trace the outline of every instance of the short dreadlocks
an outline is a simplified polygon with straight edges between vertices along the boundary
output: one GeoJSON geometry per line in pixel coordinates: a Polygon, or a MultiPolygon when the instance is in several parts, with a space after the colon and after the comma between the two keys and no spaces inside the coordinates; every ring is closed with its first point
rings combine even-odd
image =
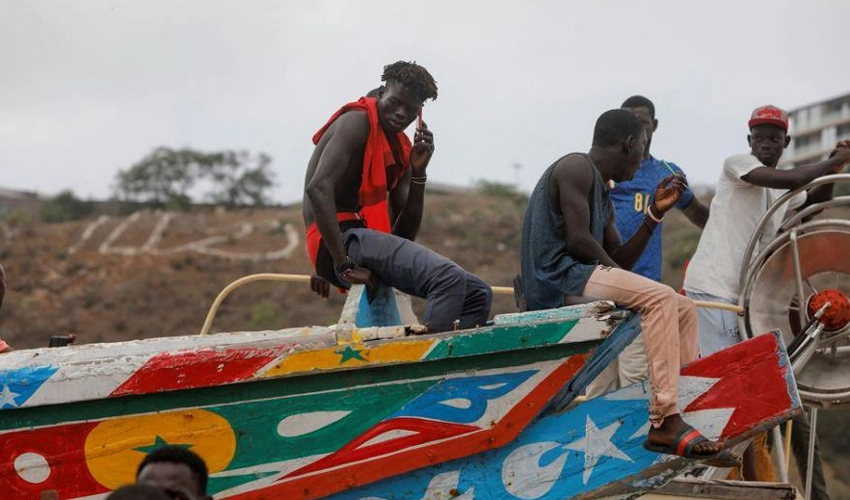
{"type": "Polygon", "coordinates": [[[384,66],[384,71],[381,80],[386,82],[393,81],[397,81],[415,93],[423,102],[428,99],[436,99],[438,92],[435,80],[425,68],[416,64],[415,62],[397,61],[397,62],[384,66]]]}

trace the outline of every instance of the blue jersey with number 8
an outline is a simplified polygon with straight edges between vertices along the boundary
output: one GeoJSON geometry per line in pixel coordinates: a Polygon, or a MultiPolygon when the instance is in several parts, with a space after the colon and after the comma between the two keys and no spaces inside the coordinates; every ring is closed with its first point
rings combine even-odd
{"type": "MultiPolygon", "coordinates": [[[[632,180],[616,184],[611,193],[611,199],[614,205],[616,213],[616,224],[623,241],[629,240],[640,227],[643,222],[647,209],[651,204],[656,187],[661,180],[671,175],[671,170],[684,177],[683,171],[677,165],[650,156],[650,158],[642,161],[640,167],[632,180]]],[[[662,258],[662,227],[660,223],[653,233],[644,251],[631,271],[653,280],[661,282],[662,258]]],[[[675,206],[680,209],[685,208],[692,200],[694,196],[690,189],[686,189],[675,206]]]]}

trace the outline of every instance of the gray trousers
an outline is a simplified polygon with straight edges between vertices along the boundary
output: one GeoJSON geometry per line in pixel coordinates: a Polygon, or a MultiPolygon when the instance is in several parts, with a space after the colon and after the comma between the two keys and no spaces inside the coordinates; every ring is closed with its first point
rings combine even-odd
{"type": "Polygon", "coordinates": [[[426,307],[422,322],[433,332],[452,330],[457,319],[461,329],[473,328],[477,325],[484,325],[489,317],[492,299],[492,289],[480,278],[467,272],[454,262],[412,241],[386,233],[365,228],[350,228],[343,233],[343,241],[349,257],[357,264],[372,270],[382,283],[410,295],[426,299],[426,307]]]}

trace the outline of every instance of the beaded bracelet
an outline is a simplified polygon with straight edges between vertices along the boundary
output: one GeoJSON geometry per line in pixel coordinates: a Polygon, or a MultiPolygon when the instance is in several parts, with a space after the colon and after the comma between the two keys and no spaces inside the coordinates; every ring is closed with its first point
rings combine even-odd
{"type": "Polygon", "coordinates": [[[647,207],[647,214],[651,220],[653,220],[656,224],[660,224],[663,220],[663,214],[660,218],[656,216],[652,213],[651,205],[647,207]]]}

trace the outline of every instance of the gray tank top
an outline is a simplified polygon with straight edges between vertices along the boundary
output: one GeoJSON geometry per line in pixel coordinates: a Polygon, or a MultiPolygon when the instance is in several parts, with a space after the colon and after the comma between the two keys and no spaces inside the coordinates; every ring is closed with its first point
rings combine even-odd
{"type": "MultiPolygon", "coordinates": [[[[524,216],[521,247],[522,282],[525,297],[529,310],[551,309],[563,306],[565,295],[580,296],[598,262],[580,262],[567,252],[564,218],[559,208],[554,207],[548,193],[549,180],[559,159],[545,171],[532,193],[524,216]]],[[[590,217],[590,233],[599,243],[603,245],[604,231],[611,218],[613,208],[608,190],[597,168],[586,154],[582,154],[592,166],[593,179],[588,198],[590,217]]]]}

